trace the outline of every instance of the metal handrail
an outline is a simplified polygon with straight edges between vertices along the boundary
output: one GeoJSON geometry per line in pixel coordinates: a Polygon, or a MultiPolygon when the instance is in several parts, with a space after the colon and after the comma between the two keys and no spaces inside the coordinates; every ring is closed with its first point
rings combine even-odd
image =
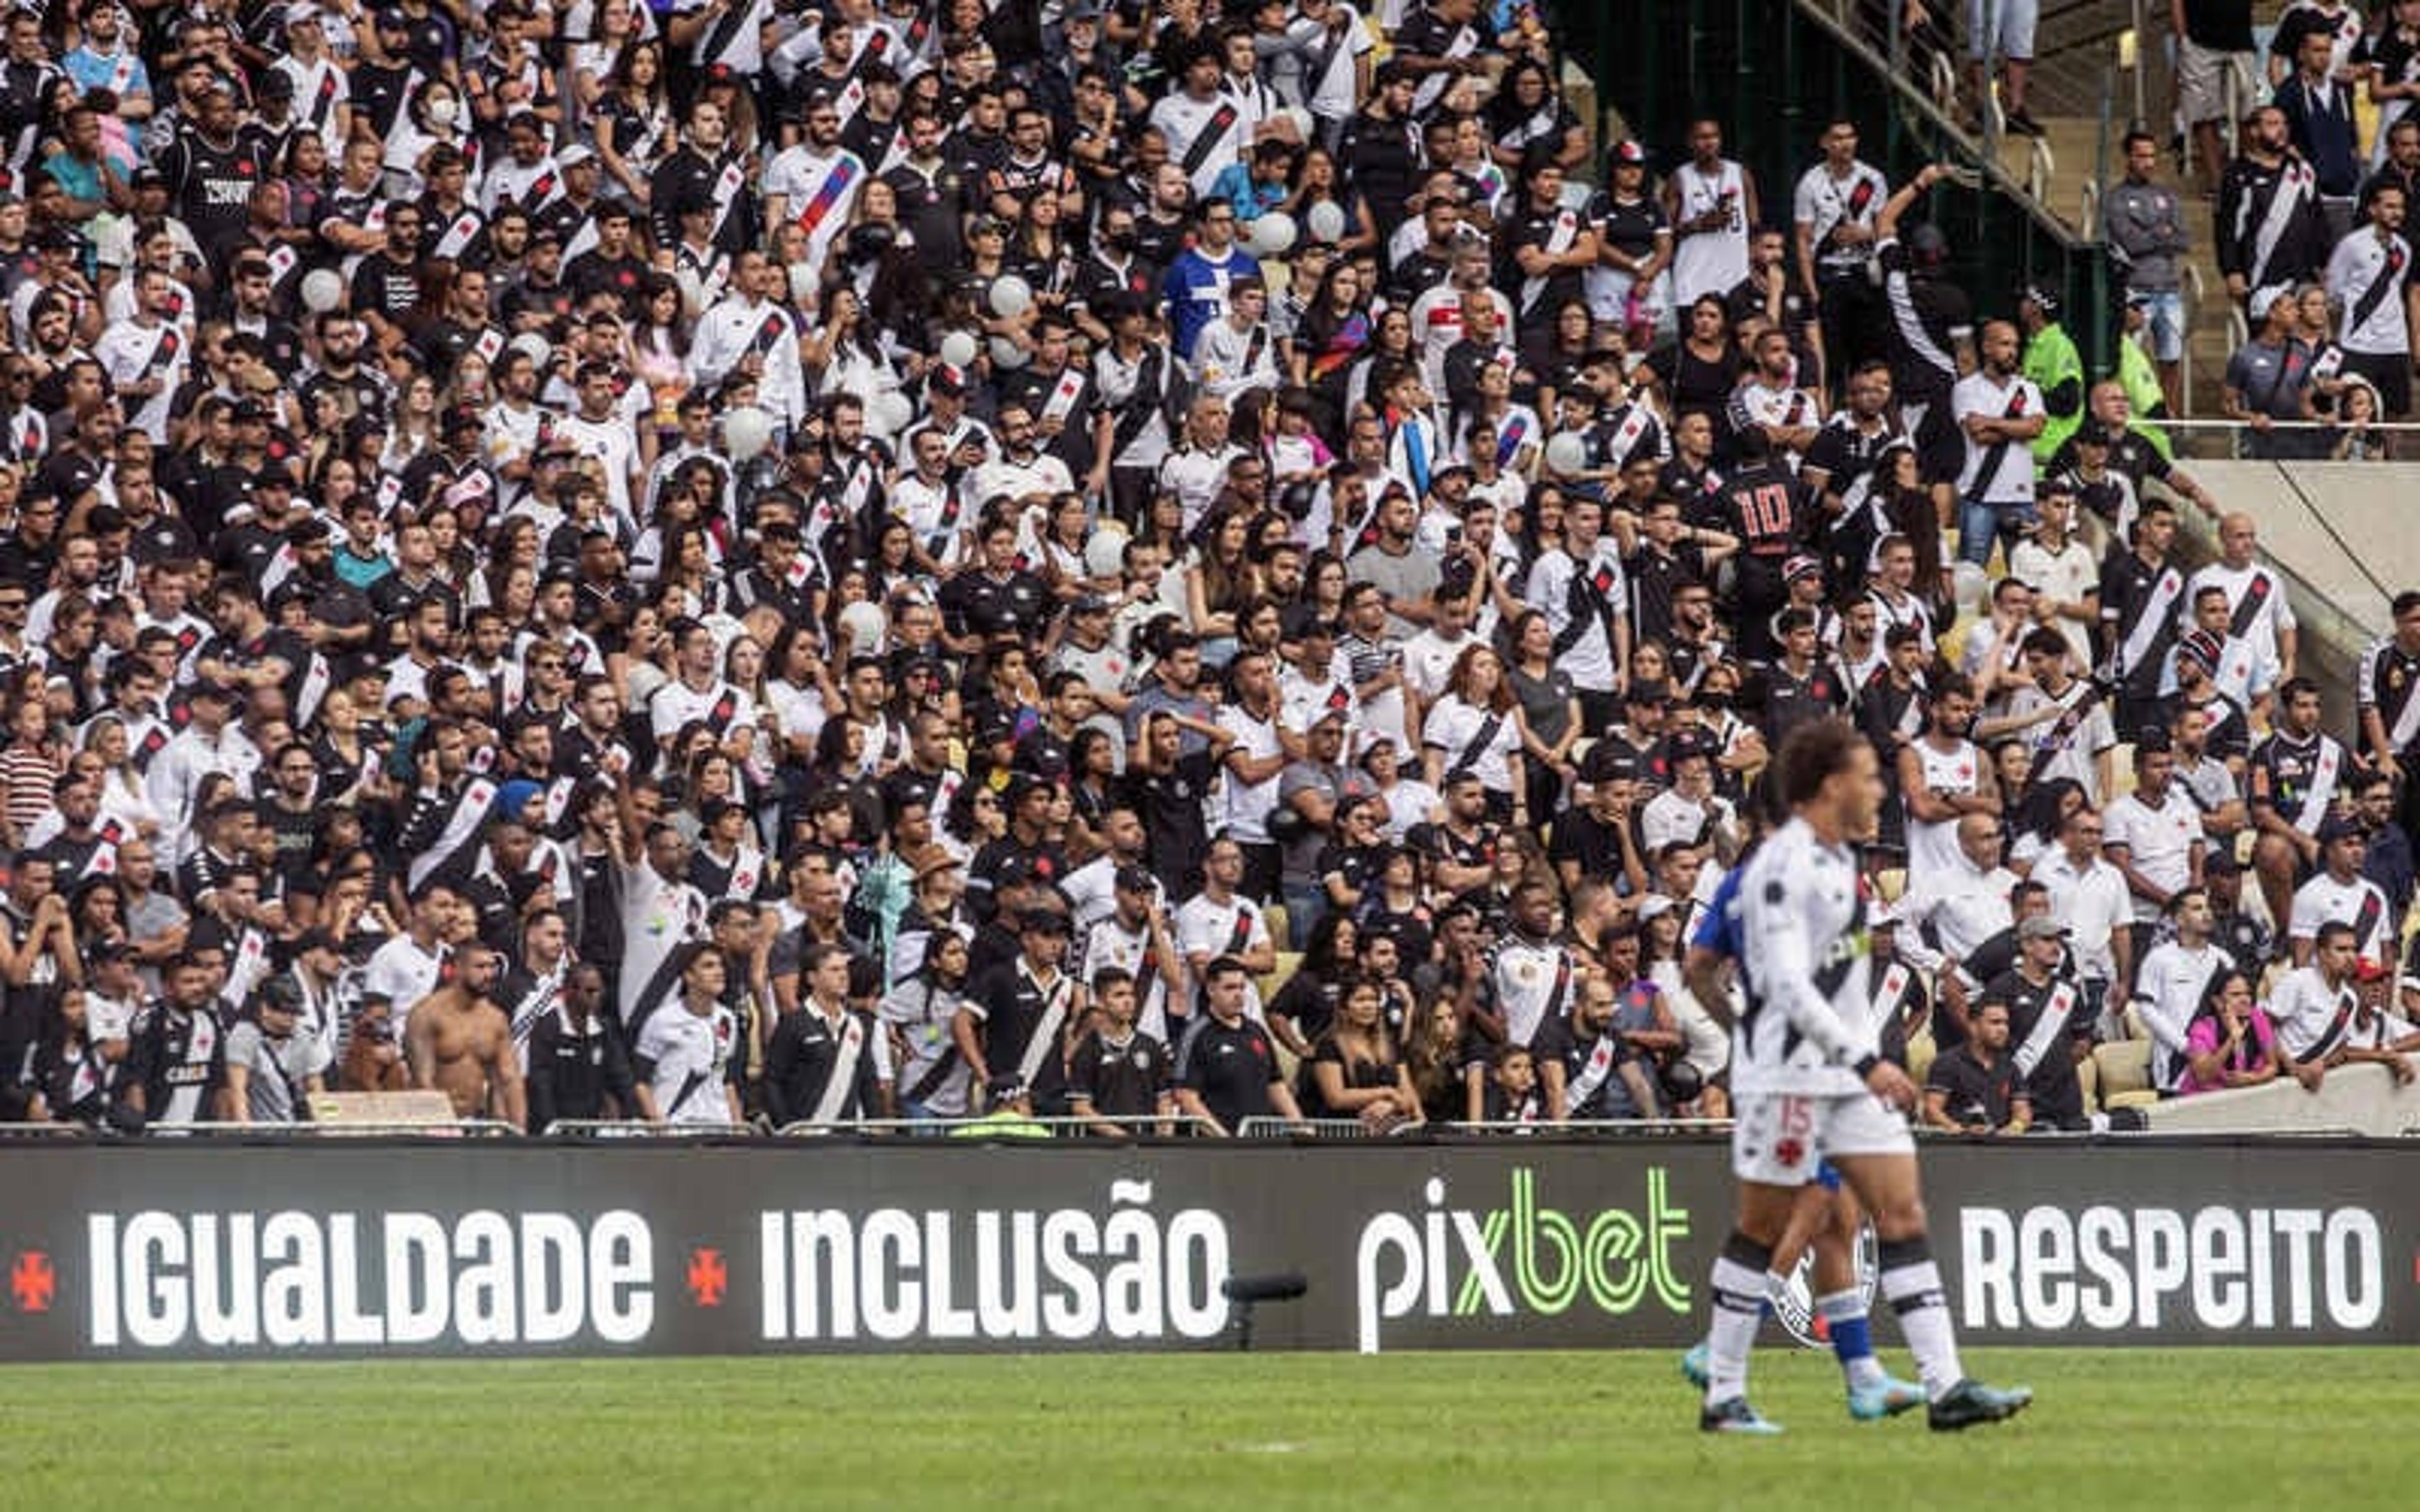
{"type": "Polygon", "coordinates": [[[598,1136],[669,1139],[749,1136],[756,1132],[746,1123],[655,1124],[643,1119],[557,1119],[549,1123],[542,1133],[546,1137],[598,1136]]]}
{"type": "Polygon", "coordinates": [[[2092,239],[2100,239],[2102,193],[2100,184],[2093,177],[2086,177],[2081,186],[2078,230],[2079,234],[2092,239]]]}
{"type": "Polygon", "coordinates": [[[308,1140],[361,1136],[431,1139],[520,1137],[526,1131],[505,1121],[489,1119],[468,1119],[440,1122],[348,1122],[242,1123],[216,1120],[147,1126],[147,1136],[179,1136],[191,1134],[211,1137],[263,1138],[308,1140]]]}
{"type": "Polygon", "coordinates": [[[1701,1133],[1728,1133],[1732,1127],[1731,1119],[1577,1119],[1555,1123],[1526,1123],[1502,1120],[1458,1121],[1441,1126],[1456,1134],[1535,1134],[1540,1132],[1601,1134],[1626,1136],[1656,1136],[1701,1133]]]}
{"type": "Polygon", "coordinates": [[[2046,139],[2037,137],[2028,139],[2028,157],[2025,185],[2027,193],[2045,205],[2050,203],[2053,184],[2055,175],[2055,157],[2046,139]]]}
{"type": "Polygon", "coordinates": [[[1358,1139],[1386,1139],[1421,1128],[1419,1123],[1398,1124],[1383,1130],[1373,1129],[1357,1119],[1290,1119],[1280,1117],[1251,1117],[1240,1120],[1235,1131],[1237,1138],[1270,1138],[1292,1137],[1358,1139]]]}
{"type": "Polygon", "coordinates": [[[2183,310],[2183,348],[2180,365],[2180,404],[2182,419],[2191,419],[2194,397],[2195,361],[2191,334],[2196,325],[2200,307],[2206,300],[2206,285],[2196,264],[2187,260],[2181,264],[2181,288],[2183,310]]]}
{"type": "MultiPolygon", "coordinates": [[[[979,1129],[998,1124],[1000,1120],[977,1117],[939,1119],[877,1119],[825,1121],[799,1120],[781,1126],[775,1133],[780,1138],[813,1138],[868,1134],[912,1134],[925,1135],[947,1135],[964,1129],[979,1129]]],[[[1182,1113],[1109,1119],[1132,1131],[1146,1131],[1154,1134],[1198,1134],[1216,1130],[1214,1120],[1182,1113]]],[[[1098,1119],[1081,1117],[1054,1115],[1018,1118],[1016,1127],[1039,1126],[1056,1133],[1097,1133],[1098,1119]]]]}
{"type": "Polygon", "coordinates": [[[1955,71],[1946,59],[1935,54],[1933,78],[1920,85],[1891,56],[1901,50],[1898,6],[1888,8],[1893,23],[1891,38],[1877,51],[1878,44],[1847,17],[1849,7],[1841,0],[1796,0],[1800,12],[1864,64],[1928,123],[1959,144],[1962,152],[1977,159],[1980,173],[2014,197],[2021,211],[2063,246],[2078,250],[2087,245],[2044,204],[2031,197],[1998,158],[2000,110],[1994,92],[1987,88],[1980,103],[1983,130],[1980,135],[1964,128],[1955,116],[1955,71]],[[1943,88],[1943,69],[1948,69],[1948,93],[1938,98],[1934,91],[1943,88]]]}
{"type": "Polygon", "coordinates": [[[0,1140],[13,1137],[72,1138],[89,1137],[95,1132],[81,1124],[69,1122],[48,1122],[21,1121],[17,1122],[0,1122],[0,1140]]]}

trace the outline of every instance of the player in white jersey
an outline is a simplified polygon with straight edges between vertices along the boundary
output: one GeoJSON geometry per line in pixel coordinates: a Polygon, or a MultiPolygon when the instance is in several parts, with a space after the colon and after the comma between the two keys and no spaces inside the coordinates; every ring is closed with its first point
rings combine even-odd
{"type": "MultiPolygon", "coordinates": [[[[1819,1167],[1816,1180],[1800,1188],[1788,1225],[1768,1259],[1764,1287],[1775,1306],[1803,1337],[1807,1332],[1792,1316],[1822,1320],[1844,1374],[1850,1415],[1863,1422],[1898,1414],[1926,1401],[1922,1387],[1888,1376],[1874,1354],[1869,1326],[1867,1299],[1859,1283],[1854,1248],[1865,1220],[1854,1196],[1842,1190],[1838,1172],[1826,1163],[1819,1167]],[[1804,1260],[1807,1273],[1802,1297],[1797,1275],[1804,1260]]],[[[1692,939],[1684,969],[1685,980],[1699,1003],[1715,1005],[1709,1016],[1734,1023],[1743,979],[1723,969],[1741,966],[1745,947],[1739,933],[1738,889],[1746,865],[1745,860],[1721,877],[1692,939]]],[[[1707,1385],[1710,1347],[1703,1339],[1682,1359],[1683,1374],[1699,1390],[1707,1385]]]]}
{"type": "Polygon", "coordinates": [[[1828,1158],[1872,1218],[1879,1241],[1880,1289],[1895,1309],[1923,1379],[1934,1429],[1954,1429],[2009,1417],[2030,1402],[2030,1391],[1998,1391],[1964,1378],[1941,1277],[1929,1249],[1914,1145],[1904,1115],[1917,1094],[1905,1071],[1881,1057],[1872,1016],[1865,888],[1852,842],[1872,835],[1884,792],[1872,747],[1843,720],[1822,717],[1793,728],[1779,752],[1780,795],[1793,815],[1744,869],[1737,903],[1747,996],[1733,1031],[1733,1168],[1740,1181],[1737,1219],[1712,1269],[1713,1316],[1701,1429],[1765,1435],[1778,1430],[1747,1405],[1747,1359],[1765,1305],[1764,1277],[1803,1188],[1828,1158]]]}

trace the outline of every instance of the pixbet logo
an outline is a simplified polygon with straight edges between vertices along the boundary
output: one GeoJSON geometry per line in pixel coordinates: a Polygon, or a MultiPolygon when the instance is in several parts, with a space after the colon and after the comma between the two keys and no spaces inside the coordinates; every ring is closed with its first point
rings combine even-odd
{"type": "Polygon", "coordinates": [[[1613,1207],[1578,1218],[1539,1204],[1536,1174],[1524,1166],[1511,1172],[1509,1206],[1488,1211],[1447,1207],[1447,1182],[1433,1177],[1424,1187],[1425,1212],[1383,1212],[1365,1225],[1356,1248],[1357,1348],[1376,1353],[1385,1321],[1409,1317],[1512,1316],[1524,1310],[1549,1317],[1564,1314],[1584,1293],[1601,1311],[1618,1318],[1650,1303],[1684,1315],[1691,1305],[1690,1288],[1674,1265],[1673,1244],[1690,1234],[1687,1211],[1669,1205],[1668,1173],[1659,1166],[1646,1170],[1644,1201],[1637,1211],[1613,1207]]]}

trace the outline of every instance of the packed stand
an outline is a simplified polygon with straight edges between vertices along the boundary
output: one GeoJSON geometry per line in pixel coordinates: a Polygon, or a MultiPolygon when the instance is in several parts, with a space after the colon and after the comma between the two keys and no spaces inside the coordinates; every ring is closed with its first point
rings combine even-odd
{"type": "Polygon", "coordinates": [[[2330,1006],[2393,959],[2412,875],[2397,780],[2420,727],[2420,599],[2367,671],[2360,739],[2320,732],[2283,585],[2231,518],[2225,560],[2186,579],[2170,562],[2174,494],[2212,508],[2114,384],[2088,386],[2048,290],[1980,321],[1924,210],[1941,171],[1890,185],[1831,124],[1794,187],[1759,186],[1704,121],[1682,144],[1599,143],[1571,109],[1540,17],[1471,1],[936,4],[243,7],[238,22],[91,3],[10,16],[0,79],[14,189],[0,203],[10,342],[0,361],[0,654],[7,656],[4,1117],[120,1130],[312,1119],[359,1093],[442,1091],[454,1114],[532,1130],[607,1119],[700,1128],[972,1119],[977,1132],[1236,1130],[1255,1116],[1367,1128],[1722,1115],[1730,981],[1689,948],[1761,816],[1756,779],[1794,725],[1846,716],[1873,737],[1895,791],[1872,859],[1885,1038],[1947,1065],[1931,1122],[2079,1125],[2074,1065],[2135,1006],[2177,1090],[2323,1066],[2405,1030],[2392,1009],[2330,1028],[2330,1006]],[[2261,1009],[2228,995],[2238,968],[2311,958],[2261,1009]]]}

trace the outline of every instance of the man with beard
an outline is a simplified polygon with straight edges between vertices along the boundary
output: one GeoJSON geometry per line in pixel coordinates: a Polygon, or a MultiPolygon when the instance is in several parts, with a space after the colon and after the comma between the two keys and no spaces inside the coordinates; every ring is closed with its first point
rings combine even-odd
{"type": "Polygon", "coordinates": [[[1909,875],[1951,874],[1962,859],[1958,841],[1958,824],[1965,814],[1998,815],[2000,805],[1992,777],[1978,748],[1968,738],[1975,713],[1972,684],[1960,673],[1941,676],[1922,735],[1901,748],[1899,756],[1899,788],[1906,803],[1909,875]]]}
{"type": "Polygon", "coordinates": [[[701,193],[714,208],[712,239],[719,248],[735,256],[757,241],[752,196],[745,193],[744,162],[728,143],[728,126],[722,107],[710,100],[699,100],[690,107],[690,123],[681,147],[658,165],[649,182],[649,204],[657,208],[652,228],[656,244],[668,247],[678,239],[679,229],[671,213],[671,208],[701,193]]]}

